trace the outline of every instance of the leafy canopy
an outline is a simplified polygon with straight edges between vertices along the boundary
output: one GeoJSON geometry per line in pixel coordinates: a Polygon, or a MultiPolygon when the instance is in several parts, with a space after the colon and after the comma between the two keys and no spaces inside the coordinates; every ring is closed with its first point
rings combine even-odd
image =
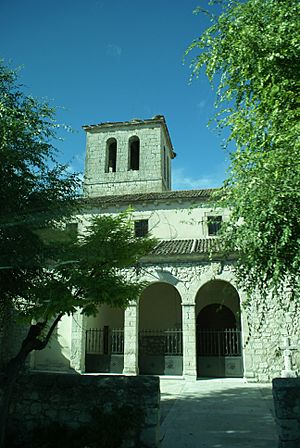
{"type": "Polygon", "coordinates": [[[56,136],[55,110],[47,105],[27,96],[16,83],[16,74],[0,63],[0,285],[0,350],[0,363],[3,362],[3,345],[9,343],[5,338],[5,311],[13,306],[18,313],[30,326],[17,355],[10,359],[5,368],[5,383],[0,412],[0,447],[5,447],[5,431],[14,384],[29,353],[34,350],[41,350],[45,348],[57,324],[64,314],[72,314],[79,308],[86,314],[96,314],[98,305],[105,303],[115,306],[126,306],[129,300],[137,298],[143,286],[135,279],[130,279],[123,269],[134,263],[152,247],[153,243],[149,238],[135,238],[127,215],[97,217],[91,220],[86,231],[78,238],[63,225],[72,219],[84,204],[78,200],[78,179],[76,174],[70,174],[65,166],[57,162],[53,142],[56,136]]]}
{"type": "Polygon", "coordinates": [[[59,248],[60,259],[49,260],[48,270],[44,270],[43,276],[29,289],[25,308],[19,298],[16,302],[20,312],[25,317],[48,321],[59,313],[74,314],[79,307],[85,315],[97,314],[100,304],[106,303],[114,307],[126,307],[130,301],[138,298],[145,285],[137,279],[134,273],[126,269],[135,265],[139,259],[153,248],[155,241],[149,237],[135,237],[129,213],[125,212],[115,216],[105,215],[92,218],[81,234],[76,237],[71,230],[56,229],[52,234],[52,244],[59,248]]]}
{"type": "Polygon", "coordinates": [[[17,83],[17,73],[7,68],[0,60],[0,217],[0,279],[1,301],[22,292],[41,274],[46,261],[49,256],[50,247],[36,230],[56,228],[58,221],[64,221],[73,213],[78,195],[79,180],[76,174],[71,174],[67,171],[66,166],[59,163],[55,160],[56,151],[53,144],[58,126],[55,122],[55,110],[45,103],[41,103],[24,93],[17,83]]]}
{"type": "Polygon", "coordinates": [[[227,250],[238,252],[237,277],[249,293],[258,288],[262,294],[269,288],[278,294],[288,287],[292,297],[299,295],[300,241],[300,220],[299,216],[300,196],[299,102],[300,42],[299,0],[250,0],[242,2],[228,0],[221,2],[210,2],[211,7],[216,3],[221,4],[221,13],[217,16],[210,14],[211,26],[188,47],[186,54],[197,53],[191,64],[192,75],[197,77],[203,67],[212,85],[216,90],[216,120],[219,127],[229,129],[230,133],[227,143],[233,141],[237,149],[230,154],[231,164],[228,177],[223,186],[220,205],[232,207],[231,221],[223,227],[223,237],[227,250]]]}
{"type": "Polygon", "coordinates": [[[77,306],[86,314],[95,313],[98,305],[105,302],[117,306],[125,306],[129,300],[137,297],[142,287],[135,279],[131,280],[120,270],[135,263],[139,257],[148,252],[154,244],[149,238],[135,238],[128,215],[96,217],[87,223],[87,228],[78,239],[69,231],[65,229],[65,223],[73,220],[84,205],[78,194],[79,181],[77,175],[69,172],[66,166],[57,162],[55,148],[53,144],[58,126],[55,122],[55,110],[45,103],[41,103],[25,94],[17,83],[16,73],[6,68],[2,62],[0,68],[0,205],[1,212],[0,225],[0,299],[3,309],[4,303],[13,303],[20,314],[30,322],[32,318],[45,323],[56,316],[75,312],[77,306]]]}

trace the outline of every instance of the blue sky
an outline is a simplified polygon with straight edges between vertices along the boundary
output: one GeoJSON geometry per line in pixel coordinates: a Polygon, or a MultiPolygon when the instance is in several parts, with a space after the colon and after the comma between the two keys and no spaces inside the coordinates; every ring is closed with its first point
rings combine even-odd
{"type": "Polygon", "coordinates": [[[214,111],[214,93],[204,75],[189,85],[189,65],[182,62],[185,49],[209,24],[208,19],[203,15],[198,16],[191,14],[197,6],[207,6],[208,0],[117,0],[113,1],[99,0],[0,0],[0,56],[12,67],[23,66],[19,78],[26,87],[26,92],[40,99],[46,99],[58,107],[57,118],[59,122],[68,124],[74,129],[74,133],[64,134],[64,141],[59,143],[60,161],[69,162],[73,170],[83,171],[85,148],[85,137],[82,125],[110,121],[126,121],[135,118],[150,118],[157,114],[163,114],[166,119],[176,155],[173,165],[173,189],[207,188],[220,186],[226,175],[227,155],[221,147],[222,139],[213,129],[208,129],[207,124],[214,111]]]}

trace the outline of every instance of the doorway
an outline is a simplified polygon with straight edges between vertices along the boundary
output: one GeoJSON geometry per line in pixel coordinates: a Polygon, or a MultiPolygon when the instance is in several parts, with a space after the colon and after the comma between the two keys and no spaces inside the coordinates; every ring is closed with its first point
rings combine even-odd
{"type": "Polygon", "coordinates": [[[198,310],[197,315],[196,335],[197,347],[197,373],[199,377],[243,377],[241,333],[239,297],[237,292],[233,286],[226,282],[214,280],[210,282],[202,287],[197,294],[197,306],[198,310]]]}

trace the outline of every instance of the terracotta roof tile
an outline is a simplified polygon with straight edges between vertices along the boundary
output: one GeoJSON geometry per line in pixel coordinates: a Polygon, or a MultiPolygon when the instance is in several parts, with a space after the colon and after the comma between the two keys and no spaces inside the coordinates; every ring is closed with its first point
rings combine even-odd
{"type": "Polygon", "coordinates": [[[211,252],[216,253],[221,251],[221,245],[219,240],[214,238],[208,238],[206,239],[198,239],[176,240],[166,240],[160,241],[150,254],[153,255],[183,255],[206,254],[211,252]]]}
{"type": "Polygon", "coordinates": [[[83,205],[100,206],[106,206],[125,203],[129,205],[136,202],[164,201],[173,200],[191,200],[196,199],[206,201],[210,199],[212,195],[218,189],[201,189],[199,190],[191,190],[169,191],[162,192],[144,193],[121,195],[104,196],[85,198],[83,200],[83,205]]]}

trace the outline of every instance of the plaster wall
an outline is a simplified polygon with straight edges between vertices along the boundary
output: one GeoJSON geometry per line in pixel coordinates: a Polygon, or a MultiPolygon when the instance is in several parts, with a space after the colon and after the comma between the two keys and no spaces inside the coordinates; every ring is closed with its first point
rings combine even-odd
{"type": "Polygon", "coordinates": [[[181,328],[181,323],[182,319],[181,312],[181,298],[177,290],[171,285],[167,283],[162,283],[154,283],[148,287],[144,291],[139,301],[139,329],[142,330],[148,329],[155,330],[163,330],[168,329],[181,328]]]}
{"type": "Polygon", "coordinates": [[[124,327],[124,310],[116,308],[113,308],[105,304],[99,308],[99,313],[95,316],[90,316],[86,318],[86,328],[88,329],[90,328],[101,329],[105,326],[116,329],[124,327]]]}
{"type": "Polygon", "coordinates": [[[68,316],[64,316],[58,324],[56,329],[51,339],[46,348],[40,351],[35,351],[32,356],[32,364],[35,369],[59,371],[63,370],[66,371],[70,369],[71,345],[71,336],[72,318],[68,316]]]}
{"type": "MultiPolygon", "coordinates": [[[[151,235],[158,239],[167,240],[209,238],[214,238],[208,236],[207,217],[211,215],[215,215],[219,214],[223,216],[223,220],[227,220],[229,216],[229,210],[219,210],[213,209],[204,204],[200,204],[194,205],[187,201],[182,203],[173,202],[167,203],[134,204],[134,209],[132,215],[132,220],[148,219],[149,225],[149,231],[151,235]]],[[[103,214],[110,214],[115,215],[126,210],[131,204],[114,207],[110,207],[92,210],[76,218],[79,223],[79,232],[84,233],[84,229],[88,224],[91,217],[103,214]]]]}

